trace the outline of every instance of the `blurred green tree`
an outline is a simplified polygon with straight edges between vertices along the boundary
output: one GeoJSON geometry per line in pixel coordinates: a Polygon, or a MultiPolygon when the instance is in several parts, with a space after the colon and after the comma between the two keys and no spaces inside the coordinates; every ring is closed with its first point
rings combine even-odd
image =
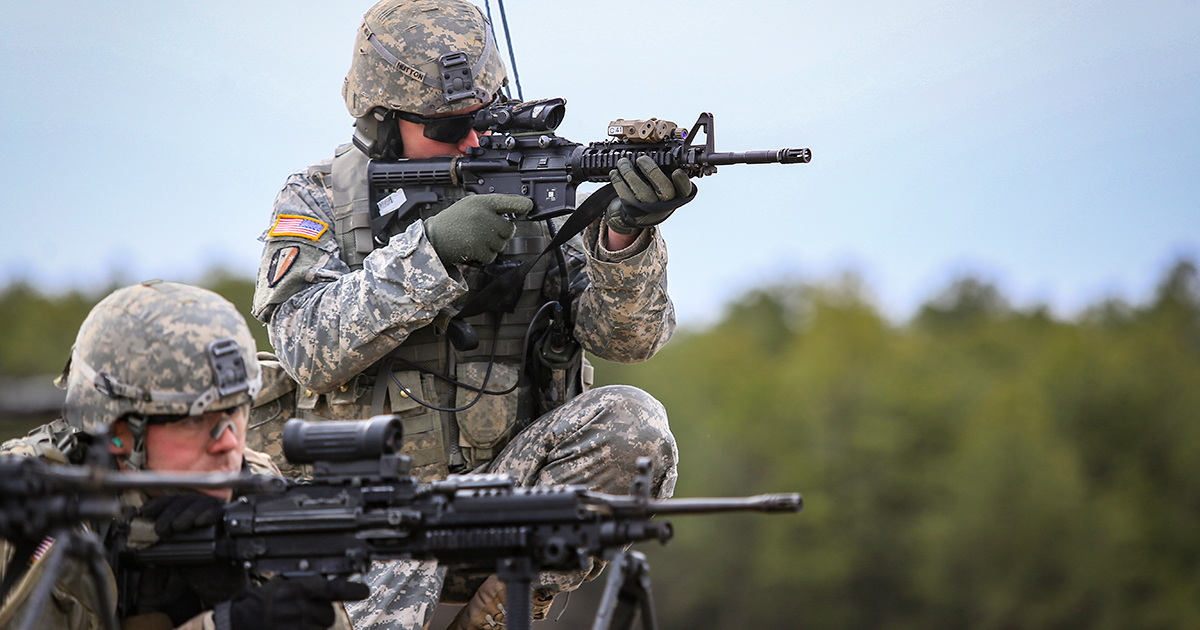
{"type": "Polygon", "coordinates": [[[680,521],[673,545],[651,552],[664,627],[961,628],[1183,628],[1200,626],[1200,537],[1194,536],[1200,501],[1200,295],[1194,263],[1182,259],[1166,273],[1154,301],[1140,307],[1109,299],[1070,322],[1054,318],[1043,306],[1015,310],[994,285],[976,278],[960,278],[936,296],[904,326],[886,322],[852,275],[819,285],[789,283],[751,291],[729,307],[722,321],[702,331],[684,331],[650,363],[628,366],[598,362],[599,381],[637,383],[666,404],[681,449],[679,496],[801,490],[807,507],[800,517],[731,516],[680,521]]]}

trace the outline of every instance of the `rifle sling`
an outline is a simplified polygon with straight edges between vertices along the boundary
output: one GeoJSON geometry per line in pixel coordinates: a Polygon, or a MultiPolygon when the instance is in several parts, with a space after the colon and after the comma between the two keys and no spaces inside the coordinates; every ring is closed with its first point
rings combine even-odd
{"type": "MultiPolygon", "coordinates": [[[[698,188],[693,182],[690,194],[683,197],[678,197],[665,201],[645,202],[623,201],[621,209],[622,220],[631,225],[642,225],[641,219],[649,215],[667,213],[693,200],[697,194],[698,188]]],[[[664,216],[660,221],[666,218],[664,216]]]]}
{"type": "Polygon", "coordinates": [[[0,585],[0,603],[6,599],[10,589],[23,577],[32,564],[31,559],[37,548],[40,541],[33,541],[20,538],[9,542],[13,550],[11,558],[5,570],[3,581],[0,585]]]}
{"type": "Polygon", "coordinates": [[[391,353],[384,358],[377,372],[372,394],[372,415],[377,416],[384,413],[385,396],[388,389],[388,380],[391,376],[392,362],[393,364],[391,353]]]}
{"type": "Polygon", "coordinates": [[[510,270],[482,288],[474,297],[469,300],[456,317],[463,319],[493,310],[497,304],[503,304],[506,297],[521,289],[526,276],[538,261],[547,253],[565,244],[568,240],[581,232],[597,218],[603,214],[611,201],[617,197],[616,191],[611,184],[607,184],[596,191],[581,204],[564,223],[553,239],[539,255],[510,270]]]}

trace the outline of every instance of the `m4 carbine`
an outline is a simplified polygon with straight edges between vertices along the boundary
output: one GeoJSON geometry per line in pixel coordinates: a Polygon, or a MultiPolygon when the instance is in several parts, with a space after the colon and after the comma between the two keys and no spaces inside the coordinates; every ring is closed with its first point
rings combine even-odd
{"type": "MultiPolygon", "coordinates": [[[[244,495],[227,506],[221,525],[164,540],[149,548],[125,550],[121,563],[161,565],[229,561],[261,574],[341,576],[367,572],[371,560],[404,559],[436,559],[442,564],[483,575],[495,572],[507,583],[508,628],[528,628],[531,610],[531,583],[540,571],[582,569],[591,557],[616,560],[609,588],[614,590],[623,566],[631,582],[640,556],[621,556],[628,544],[651,540],[668,541],[672,536],[671,523],[652,520],[655,515],[708,513],[732,511],[797,512],[803,507],[799,494],[764,495],[746,498],[650,499],[650,464],[644,459],[631,496],[597,493],[580,486],[516,487],[506,475],[453,475],[444,480],[424,484],[409,476],[412,460],[395,452],[403,428],[397,416],[379,416],[370,420],[311,423],[293,419],[286,425],[283,442],[285,456],[293,463],[312,463],[312,480],[289,483],[283,490],[244,495]]],[[[643,625],[653,626],[652,614],[643,609],[643,625]]]]}
{"type": "MultiPolygon", "coordinates": [[[[389,227],[394,223],[402,226],[414,219],[422,207],[447,200],[446,188],[458,187],[477,194],[513,194],[530,198],[535,206],[524,218],[536,221],[571,214],[542,253],[514,267],[495,263],[491,282],[465,304],[453,321],[450,337],[460,351],[474,349],[478,337],[463,320],[478,313],[511,311],[525,276],[541,256],[565,243],[603,213],[617,194],[610,182],[593,193],[577,208],[576,187],[585,182],[607,182],[620,159],[648,156],[668,174],[679,168],[693,179],[714,174],[718,166],[732,164],[807,163],[812,159],[809,148],[732,152],[715,152],[713,114],[702,112],[690,131],[664,120],[614,120],[607,125],[611,140],[583,145],[553,134],[565,114],[565,99],[555,98],[529,102],[505,101],[477,111],[474,126],[480,131],[479,146],[470,148],[465,156],[421,159],[370,160],[367,165],[369,185],[368,204],[356,206],[344,223],[352,235],[353,251],[342,252],[348,260],[359,262],[377,246],[385,245],[389,227]],[[704,132],[704,145],[694,144],[698,132],[704,132]]],[[[686,202],[689,198],[639,205],[638,211],[662,212],[686,202]]]]}
{"type": "Polygon", "coordinates": [[[509,101],[481,110],[476,117],[475,129],[490,134],[479,137],[479,146],[468,150],[467,156],[393,161],[372,160],[369,164],[371,230],[377,239],[391,220],[404,220],[421,205],[445,200],[444,187],[457,186],[477,194],[500,193],[530,197],[535,207],[526,217],[533,220],[565,215],[576,210],[576,189],[582,182],[609,182],[609,173],[621,158],[633,159],[647,154],[668,174],[679,168],[693,178],[713,175],[721,164],[808,163],[812,156],[809,148],[730,152],[715,152],[712,113],[702,113],[690,130],[659,119],[610,121],[608,129],[611,140],[582,145],[555,135],[553,131],[561,122],[565,111],[565,99],[555,98],[524,103],[509,101]],[[705,137],[704,145],[692,144],[701,130],[705,137]]]}

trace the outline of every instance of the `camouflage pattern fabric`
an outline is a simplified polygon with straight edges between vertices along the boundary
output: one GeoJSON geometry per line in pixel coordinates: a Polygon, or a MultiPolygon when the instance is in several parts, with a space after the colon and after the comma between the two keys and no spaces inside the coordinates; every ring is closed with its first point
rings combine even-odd
{"type": "Polygon", "coordinates": [[[246,322],[234,305],[212,291],[179,283],[150,281],[116,290],[95,305],[81,325],[72,351],[66,383],[65,420],[89,433],[131,412],[141,415],[195,415],[251,403],[261,386],[261,375],[255,355],[255,343],[246,322]],[[208,349],[211,342],[228,339],[240,367],[239,382],[222,383],[230,389],[217,389],[217,376],[208,349]]]}
{"type": "MultiPolygon", "coordinates": [[[[518,486],[574,484],[609,493],[626,494],[633,486],[638,457],[651,457],[656,464],[651,493],[658,498],[670,498],[676,482],[678,453],[662,404],[643,391],[629,386],[607,386],[584,393],[545,416],[522,432],[489,464],[478,472],[510,474],[518,486]]],[[[482,580],[464,578],[447,572],[434,561],[375,562],[364,580],[372,589],[369,599],[345,604],[356,629],[393,630],[421,628],[430,620],[437,602],[466,603],[482,580]]],[[[596,577],[603,566],[590,566],[574,572],[545,572],[534,586],[555,593],[573,590],[586,580],[596,577]]]]}
{"type": "Polygon", "coordinates": [[[41,458],[54,463],[63,464],[71,463],[64,450],[70,452],[77,443],[77,437],[82,431],[60,418],[31,430],[26,436],[13,438],[0,445],[0,455],[17,455],[41,458]]]}
{"type": "Polygon", "coordinates": [[[283,433],[287,420],[297,417],[295,383],[286,373],[279,361],[271,353],[259,352],[258,356],[263,376],[263,388],[254,401],[247,426],[246,447],[265,454],[271,458],[284,477],[299,478],[311,475],[311,466],[291,463],[285,459],[282,449],[283,433]]]}
{"type": "MultiPolygon", "coordinates": [[[[477,408],[502,408],[501,417],[482,418],[479,411],[452,414],[429,412],[401,392],[397,385],[425,394],[423,399],[444,407],[463,406],[467,390],[452,391],[443,381],[415,371],[391,373],[387,407],[373,411],[372,395],[383,358],[401,346],[419,345],[437,357],[435,369],[469,381],[487,365],[485,350],[458,356],[434,324],[451,316],[466,299],[473,267],[443,266],[424,234],[421,220],[397,228],[386,244],[367,255],[362,268],[353,270],[342,259],[338,240],[329,227],[334,222],[328,174],[331,162],[323,162],[291,176],[276,201],[271,227],[261,236],[266,244],[257,280],[253,312],[267,326],[281,366],[298,385],[271,401],[265,396],[256,401],[249,444],[278,456],[278,447],[271,447],[290,416],[313,420],[362,419],[381,412],[399,413],[405,420],[404,452],[414,458],[414,474],[426,480],[446,475],[450,454],[460,449],[468,467],[489,461],[511,436],[511,429],[531,423],[535,403],[489,400],[477,408]],[[288,217],[302,217],[315,229],[296,230],[280,222],[288,217]]],[[[647,230],[627,249],[609,253],[600,242],[598,224],[565,246],[566,272],[530,274],[520,301],[529,317],[545,302],[560,297],[564,280],[575,337],[583,348],[608,361],[631,362],[647,359],[666,343],[674,329],[674,313],[665,286],[666,247],[656,229],[647,230]]],[[[518,238],[534,239],[547,228],[542,223],[518,222],[518,238]]],[[[492,387],[505,380],[511,365],[500,361],[492,369],[492,387]]],[[[580,368],[572,370],[575,385],[566,384],[566,397],[579,392],[580,368]]],[[[529,319],[504,324],[523,335],[529,319]]],[[[533,399],[529,385],[521,384],[515,398],[533,399]]],[[[269,368],[264,370],[264,391],[275,390],[269,368]]],[[[482,348],[492,342],[487,330],[480,332],[482,348]]],[[[561,386],[554,405],[565,399],[561,386]]]]}
{"type": "Polygon", "coordinates": [[[489,34],[491,26],[478,7],[464,1],[392,0],[378,3],[366,13],[357,34],[351,66],[345,80],[342,91],[348,109],[353,117],[363,117],[375,106],[426,115],[461,109],[487,101],[507,82],[503,60],[489,34]],[[472,95],[447,102],[442,89],[437,61],[442,54],[459,50],[467,55],[466,65],[474,69],[472,95]]]}
{"type": "MultiPolygon", "coordinates": [[[[272,345],[285,369],[303,387],[319,394],[332,391],[376,363],[414,331],[429,326],[443,309],[455,311],[468,289],[458,269],[444,267],[425,236],[422,221],[416,221],[367,256],[362,269],[353,271],[342,261],[333,231],[327,227],[316,238],[276,229],[281,217],[306,217],[325,227],[334,225],[332,204],[318,167],[292,174],[277,198],[269,229],[260,237],[265,245],[256,282],[253,315],[267,325],[272,345]],[[293,247],[298,252],[283,273],[278,273],[282,261],[293,247]]],[[[633,245],[620,252],[608,252],[601,247],[597,221],[568,250],[568,275],[575,315],[573,333],[584,349],[603,359],[623,363],[646,360],[664,346],[675,327],[674,311],[666,289],[666,245],[656,228],[647,229],[633,245]]],[[[557,287],[550,280],[542,293],[557,296],[557,287]]]]}
{"type": "MultiPolygon", "coordinates": [[[[363,269],[352,272],[339,256],[335,236],[326,228],[316,240],[270,229],[261,238],[266,244],[256,284],[252,314],[267,325],[272,345],[287,372],[303,387],[318,393],[331,391],[378,361],[400,343],[412,331],[429,325],[442,309],[467,293],[466,283],[449,275],[423,233],[423,224],[415,222],[409,230],[367,256],[363,269]],[[277,252],[296,247],[300,253],[278,279],[277,252]]],[[[292,175],[277,199],[271,225],[275,226],[283,216],[303,216],[333,226],[332,208],[327,193],[303,172],[292,175]]]]}

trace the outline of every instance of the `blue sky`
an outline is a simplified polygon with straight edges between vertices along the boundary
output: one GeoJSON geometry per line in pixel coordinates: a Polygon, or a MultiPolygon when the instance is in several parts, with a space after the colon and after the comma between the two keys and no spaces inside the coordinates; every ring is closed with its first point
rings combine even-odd
{"type": "MultiPolygon", "coordinates": [[[[683,323],[711,321],[729,299],[749,287],[784,276],[817,280],[850,271],[861,274],[878,304],[899,321],[962,273],[994,280],[1017,305],[1047,304],[1064,316],[1107,296],[1144,300],[1175,257],[1200,257],[1200,5],[1183,0],[1146,3],[1049,0],[1038,2],[855,1],[824,3],[791,0],[611,2],[508,0],[506,7],[526,97],[566,96],[569,110],[560,135],[581,142],[600,140],[609,119],[659,117],[690,125],[700,111],[714,112],[719,151],[810,146],[814,162],[795,166],[732,166],[699,181],[700,195],[663,225],[670,249],[670,287],[683,323]]],[[[0,144],[3,148],[0,213],[10,230],[0,262],[0,284],[22,277],[52,290],[158,277],[188,281],[216,264],[245,275],[254,273],[273,198],[288,174],[328,155],[352,130],[339,94],[356,28],[370,2],[47,2],[7,6],[0,30],[0,144]]]]}

